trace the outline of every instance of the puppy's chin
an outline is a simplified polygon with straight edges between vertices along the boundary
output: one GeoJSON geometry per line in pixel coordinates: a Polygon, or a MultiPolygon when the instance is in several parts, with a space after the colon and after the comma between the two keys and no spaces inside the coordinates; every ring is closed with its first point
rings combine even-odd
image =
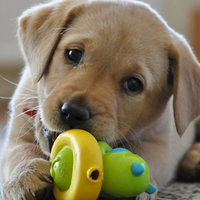
{"type": "Polygon", "coordinates": [[[37,141],[37,142],[40,146],[41,149],[45,155],[50,156],[51,149],[53,145],[54,142],[58,136],[61,132],[57,132],[48,130],[44,125],[41,120],[41,119],[38,114],[35,120],[36,122],[36,128],[35,137],[37,141]]]}
{"type": "MultiPolygon", "coordinates": [[[[37,116],[36,123],[36,130],[35,137],[41,149],[45,155],[50,156],[50,153],[54,142],[61,132],[59,132],[53,131],[47,128],[41,120],[39,116],[37,116]]],[[[78,129],[82,129],[85,130],[89,132],[95,137],[97,141],[100,141],[101,140],[106,142],[112,146],[116,146],[118,144],[117,140],[117,135],[115,130],[115,126],[106,126],[106,124],[104,124],[96,122],[93,126],[89,127],[88,129],[82,128],[81,127],[78,129]]],[[[71,128],[67,128],[65,131],[69,130],[71,128]]]]}
{"type": "Polygon", "coordinates": [[[56,132],[48,130],[48,129],[43,126],[40,130],[40,134],[43,136],[43,140],[38,141],[40,142],[40,145],[43,151],[46,155],[49,155],[51,151],[52,147],[54,143],[54,142],[60,133],[61,132],[56,132]]]}

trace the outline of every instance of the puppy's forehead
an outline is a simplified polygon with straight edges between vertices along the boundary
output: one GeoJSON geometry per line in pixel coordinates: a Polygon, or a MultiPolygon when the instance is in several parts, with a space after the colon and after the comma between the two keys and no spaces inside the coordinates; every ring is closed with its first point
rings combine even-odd
{"type": "Polygon", "coordinates": [[[90,55],[90,62],[95,59],[95,62],[104,60],[115,61],[118,63],[124,60],[132,62],[132,60],[142,61],[145,59],[154,62],[166,53],[166,51],[169,35],[166,24],[149,6],[133,1],[128,1],[124,3],[120,1],[122,3],[110,2],[93,2],[85,5],[82,13],[78,14],[67,28],[63,38],[61,41],[64,49],[71,44],[76,43],[83,43],[87,50],[88,55],[90,55]]]}
{"type": "Polygon", "coordinates": [[[94,42],[98,42],[104,44],[108,47],[108,44],[117,44],[121,43],[126,42],[126,46],[129,42],[134,43],[135,48],[142,44],[148,46],[154,42],[160,43],[165,41],[164,37],[166,34],[166,25],[164,21],[152,10],[149,7],[142,4],[132,2],[128,2],[124,3],[106,2],[95,2],[85,5],[83,12],[77,15],[77,16],[67,30],[66,33],[78,33],[94,42]]]}

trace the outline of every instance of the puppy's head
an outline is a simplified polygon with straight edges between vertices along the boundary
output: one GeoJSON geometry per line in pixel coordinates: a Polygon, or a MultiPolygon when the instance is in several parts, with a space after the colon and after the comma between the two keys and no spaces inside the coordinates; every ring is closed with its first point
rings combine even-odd
{"type": "Polygon", "coordinates": [[[47,148],[44,142],[44,132],[50,138],[55,134],[73,128],[85,129],[90,132],[99,140],[103,140],[112,143],[122,142],[128,134],[134,135],[160,117],[165,111],[170,96],[174,93],[174,100],[175,120],[178,132],[181,135],[192,120],[199,114],[200,108],[197,102],[199,94],[197,93],[199,73],[199,65],[184,39],[169,28],[163,20],[148,6],[142,3],[129,1],[125,2],[104,2],[66,1],[62,0],[36,7],[24,13],[20,19],[19,30],[20,43],[34,82],[38,84],[39,110],[44,131],[37,134],[43,149],[47,153],[47,148]]]}

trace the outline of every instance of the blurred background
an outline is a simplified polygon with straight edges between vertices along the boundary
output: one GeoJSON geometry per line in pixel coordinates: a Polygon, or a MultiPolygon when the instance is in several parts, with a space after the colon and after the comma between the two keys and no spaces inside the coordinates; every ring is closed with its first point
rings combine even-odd
{"type": "MultiPolygon", "coordinates": [[[[18,44],[16,37],[17,23],[17,17],[26,9],[33,5],[44,2],[44,0],[0,0],[0,62],[0,97],[6,97],[10,98],[16,86],[9,81],[16,83],[19,81],[20,72],[23,66],[23,61],[18,44]],[[8,81],[4,80],[7,79],[8,81]]],[[[160,13],[172,28],[185,36],[194,49],[200,61],[200,0],[142,0],[147,3],[148,3],[160,13]]],[[[0,98],[0,133],[3,128],[7,115],[6,113],[7,109],[8,99],[0,98]]]]}

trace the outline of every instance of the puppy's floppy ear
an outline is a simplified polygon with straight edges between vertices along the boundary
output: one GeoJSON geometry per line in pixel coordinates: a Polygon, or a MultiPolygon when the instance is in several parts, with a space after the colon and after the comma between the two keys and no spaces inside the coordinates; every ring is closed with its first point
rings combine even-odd
{"type": "Polygon", "coordinates": [[[200,65],[187,42],[183,37],[176,33],[173,33],[173,43],[169,47],[169,57],[171,65],[171,69],[173,74],[174,82],[173,92],[174,96],[173,107],[174,105],[174,114],[176,127],[178,132],[180,136],[184,133],[189,124],[197,117],[200,115],[200,65]]]}
{"type": "Polygon", "coordinates": [[[41,78],[44,73],[45,69],[47,68],[51,61],[54,52],[61,38],[62,34],[67,26],[73,19],[77,15],[82,11],[83,5],[74,2],[78,1],[73,0],[69,1],[55,1],[52,3],[45,4],[34,7],[24,12],[19,19],[19,27],[18,32],[19,42],[27,65],[30,67],[34,82],[38,82],[41,78]]]}

